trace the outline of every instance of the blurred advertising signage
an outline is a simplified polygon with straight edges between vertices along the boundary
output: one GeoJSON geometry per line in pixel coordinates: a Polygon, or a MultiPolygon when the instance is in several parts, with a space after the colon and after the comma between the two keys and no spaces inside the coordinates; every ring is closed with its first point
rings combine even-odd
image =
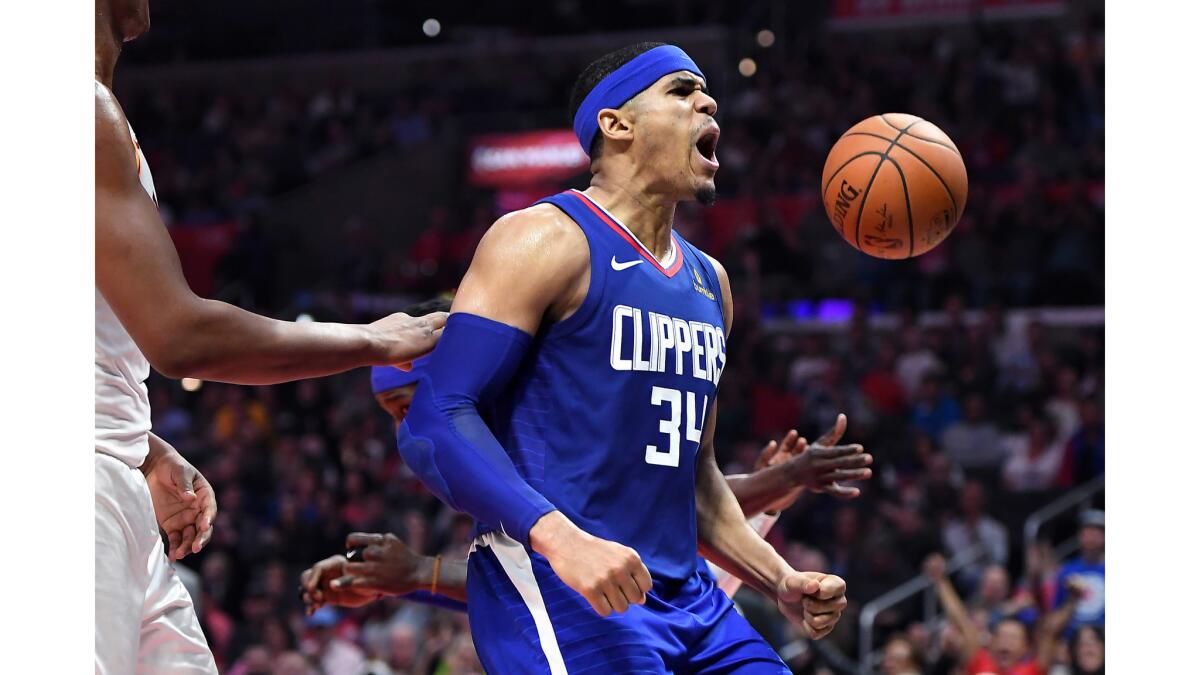
{"type": "Polygon", "coordinates": [[[505,188],[550,183],[571,177],[588,168],[589,160],[571,130],[543,130],[532,132],[482,135],[474,138],[470,146],[469,169],[469,180],[474,185],[505,188]]]}
{"type": "Polygon", "coordinates": [[[1065,0],[835,0],[830,19],[830,27],[836,29],[878,29],[965,22],[977,18],[988,19],[1021,18],[1059,15],[1065,13],[1067,8],[1065,0]]]}

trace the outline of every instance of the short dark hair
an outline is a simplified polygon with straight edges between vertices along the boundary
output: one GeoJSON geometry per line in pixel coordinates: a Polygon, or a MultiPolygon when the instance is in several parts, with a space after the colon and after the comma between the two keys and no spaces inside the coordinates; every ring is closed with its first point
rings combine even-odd
{"type": "MultiPolygon", "coordinates": [[[[577,78],[572,88],[569,104],[569,124],[573,127],[575,117],[584,100],[600,81],[639,55],[664,44],[660,42],[640,42],[608,53],[588,64],[577,78]]],[[[602,134],[596,134],[588,151],[589,155],[594,161],[598,156],[601,145],[602,134]]]]}

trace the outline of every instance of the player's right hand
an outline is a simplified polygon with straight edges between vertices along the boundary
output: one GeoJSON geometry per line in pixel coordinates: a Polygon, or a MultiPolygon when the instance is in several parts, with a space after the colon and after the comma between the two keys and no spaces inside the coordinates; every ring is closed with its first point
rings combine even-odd
{"type": "Polygon", "coordinates": [[[557,511],[543,517],[530,531],[530,541],[533,548],[547,558],[556,575],[568,586],[582,595],[600,616],[626,612],[631,604],[645,604],[646,594],[652,587],[651,576],[636,551],[629,547],[593,536],[576,527],[557,511]]]}
{"type": "Polygon", "coordinates": [[[388,365],[405,366],[414,360],[431,352],[440,338],[448,316],[447,312],[434,312],[417,318],[401,312],[390,315],[367,325],[377,350],[374,365],[388,365]]]}

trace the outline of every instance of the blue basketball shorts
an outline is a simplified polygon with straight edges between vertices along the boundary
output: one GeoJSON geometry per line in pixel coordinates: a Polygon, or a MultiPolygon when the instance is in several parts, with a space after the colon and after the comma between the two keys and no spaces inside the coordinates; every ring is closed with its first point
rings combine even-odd
{"type": "Polygon", "coordinates": [[[478,537],[468,560],[468,611],[474,644],[484,667],[491,675],[645,673],[771,675],[791,672],[768,644],[735,609],[707,572],[700,569],[684,582],[663,583],[656,579],[644,605],[634,605],[625,613],[599,617],[583,597],[560,581],[544,558],[503,534],[495,531],[478,537]]]}

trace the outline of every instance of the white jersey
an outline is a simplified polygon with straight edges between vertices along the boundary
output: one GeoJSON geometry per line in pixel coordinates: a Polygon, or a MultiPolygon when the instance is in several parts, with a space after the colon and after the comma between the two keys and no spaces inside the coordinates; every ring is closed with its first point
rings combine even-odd
{"type": "MultiPolygon", "coordinates": [[[[149,373],[149,363],[97,288],[95,315],[95,450],[116,458],[132,467],[139,467],[148,453],[148,433],[151,427],[150,405],[145,381],[149,373]]],[[[132,129],[130,127],[131,149],[135,154],[139,180],[149,196],[157,202],[152,175],[132,129]]]]}

